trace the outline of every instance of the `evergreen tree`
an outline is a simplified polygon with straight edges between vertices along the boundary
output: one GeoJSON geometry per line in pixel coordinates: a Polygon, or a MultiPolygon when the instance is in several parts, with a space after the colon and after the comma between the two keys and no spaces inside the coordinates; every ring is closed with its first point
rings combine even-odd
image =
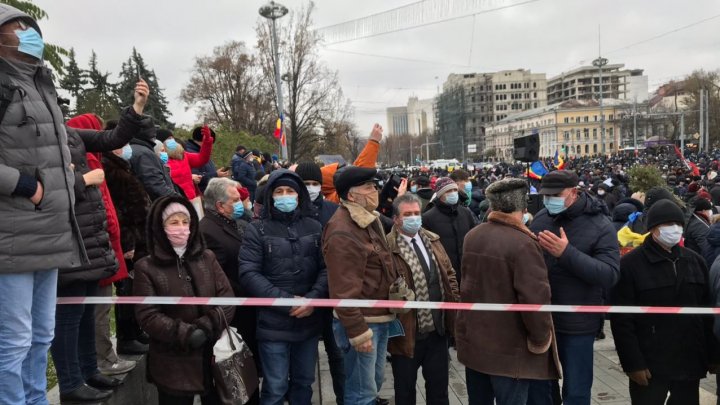
{"type": "Polygon", "coordinates": [[[88,82],[87,75],[85,71],[79,67],[77,63],[74,48],[71,48],[69,54],[69,59],[66,70],[66,73],[59,82],[60,88],[67,90],[74,99],[76,103],[88,82]]]}
{"type": "Polygon", "coordinates": [[[167,120],[170,114],[167,106],[168,102],[159,85],[155,71],[148,68],[139,52],[134,47],[132,53],[126,62],[123,62],[119,76],[120,80],[116,88],[116,98],[120,101],[121,105],[131,105],[134,100],[134,90],[139,76],[147,82],[150,87],[151,91],[148,102],[145,108],[145,114],[152,116],[157,124],[163,127],[170,128],[175,126],[167,120]]]}
{"type": "Polygon", "coordinates": [[[105,119],[117,119],[119,116],[120,105],[115,96],[115,85],[109,82],[110,73],[103,73],[99,70],[96,53],[93,51],[91,55],[87,77],[89,80],[90,87],[82,92],[77,99],[76,114],[90,113],[94,113],[105,119]]]}

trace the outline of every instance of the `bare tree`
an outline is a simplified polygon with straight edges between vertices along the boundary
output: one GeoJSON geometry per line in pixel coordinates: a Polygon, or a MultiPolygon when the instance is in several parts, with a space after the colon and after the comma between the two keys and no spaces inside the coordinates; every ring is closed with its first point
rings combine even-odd
{"type": "Polygon", "coordinates": [[[232,41],[215,48],[211,56],[197,57],[189,83],[181,93],[181,97],[188,107],[199,106],[201,117],[210,122],[233,131],[244,131],[254,135],[263,135],[270,138],[274,127],[275,118],[273,95],[273,89],[264,77],[264,72],[258,58],[248,53],[243,42],[232,41]]]}
{"type": "MultiPolygon", "coordinates": [[[[709,96],[709,128],[706,129],[710,136],[710,140],[711,144],[717,143],[720,139],[720,116],[716,113],[720,108],[720,81],[720,70],[710,71],[698,70],[687,76],[685,80],[685,90],[689,97],[685,101],[685,106],[689,109],[695,111],[700,110],[699,94],[701,89],[706,89],[709,96]]],[[[699,132],[699,113],[687,114],[685,118],[686,127],[686,133],[692,133],[699,132]]]]}
{"type": "MultiPolygon", "coordinates": [[[[280,52],[280,70],[288,89],[284,114],[290,161],[311,158],[317,150],[323,135],[324,124],[333,121],[328,119],[332,114],[334,99],[338,94],[339,86],[337,73],[329,70],[319,59],[318,50],[321,38],[317,32],[311,28],[314,4],[311,2],[299,10],[291,12],[287,17],[280,20],[278,36],[280,52]]],[[[269,20],[262,19],[258,22],[256,29],[258,40],[257,46],[267,82],[276,92],[274,80],[274,58],[271,39],[272,35],[272,26],[269,20]]]]}

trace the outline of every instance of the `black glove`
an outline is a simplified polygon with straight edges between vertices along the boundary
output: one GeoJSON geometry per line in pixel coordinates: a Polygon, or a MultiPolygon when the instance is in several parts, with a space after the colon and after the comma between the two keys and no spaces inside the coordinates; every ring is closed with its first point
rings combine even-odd
{"type": "Polygon", "coordinates": [[[187,340],[188,346],[192,349],[196,349],[202,347],[206,343],[207,339],[207,335],[203,330],[198,328],[193,331],[190,335],[187,340]]]}

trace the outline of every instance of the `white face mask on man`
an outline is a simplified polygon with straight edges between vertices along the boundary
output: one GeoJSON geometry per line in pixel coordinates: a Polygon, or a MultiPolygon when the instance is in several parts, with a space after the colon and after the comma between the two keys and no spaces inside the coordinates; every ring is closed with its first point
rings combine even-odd
{"type": "Polygon", "coordinates": [[[667,247],[673,247],[681,241],[683,233],[683,227],[674,223],[673,225],[667,225],[659,227],[659,233],[657,237],[658,241],[662,244],[667,247]]]}

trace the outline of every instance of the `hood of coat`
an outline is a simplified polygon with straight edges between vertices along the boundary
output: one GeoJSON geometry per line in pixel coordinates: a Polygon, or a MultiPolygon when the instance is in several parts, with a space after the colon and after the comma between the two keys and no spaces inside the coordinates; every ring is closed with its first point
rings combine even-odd
{"type": "Polygon", "coordinates": [[[617,205],[614,209],[612,213],[612,221],[617,222],[627,222],[629,219],[629,215],[633,213],[638,211],[637,207],[630,203],[623,203],[617,205]]]}
{"type": "Polygon", "coordinates": [[[193,206],[187,199],[177,196],[166,196],[160,198],[153,203],[150,209],[146,226],[146,235],[148,251],[153,259],[159,263],[175,263],[177,256],[170,243],[165,233],[162,218],[162,213],[167,206],[172,203],[179,203],[186,207],[190,214],[190,234],[184,257],[190,259],[200,256],[206,248],[205,243],[199,231],[199,220],[196,212],[193,206]]]}
{"type": "Polygon", "coordinates": [[[264,190],[263,207],[263,211],[261,215],[262,219],[280,219],[285,215],[274,208],[274,204],[272,194],[278,183],[281,179],[287,179],[296,184],[295,190],[298,192],[298,205],[296,209],[292,214],[295,216],[299,215],[304,216],[312,216],[313,210],[312,202],[306,187],[300,176],[293,172],[286,169],[280,169],[272,172],[269,177],[264,190]]]}

